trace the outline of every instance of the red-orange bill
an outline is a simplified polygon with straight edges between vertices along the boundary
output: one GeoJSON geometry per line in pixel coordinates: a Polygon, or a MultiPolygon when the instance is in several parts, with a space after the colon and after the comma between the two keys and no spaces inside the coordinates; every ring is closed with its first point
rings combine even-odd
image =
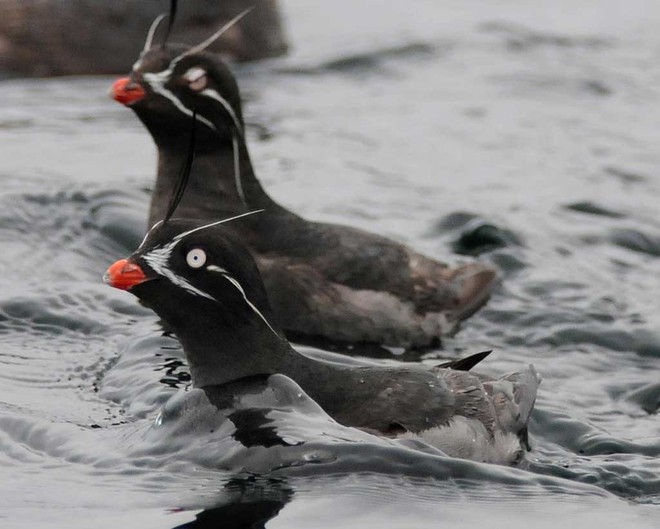
{"type": "Polygon", "coordinates": [[[124,290],[128,290],[133,287],[150,279],[146,276],[141,268],[136,264],[125,259],[121,259],[110,266],[103,277],[104,282],[112,287],[124,290]]]}
{"type": "Polygon", "coordinates": [[[129,105],[144,98],[146,94],[143,88],[138,84],[134,82],[128,77],[123,77],[114,82],[111,88],[110,93],[111,97],[117,101],[125,105],[129,105]]]}

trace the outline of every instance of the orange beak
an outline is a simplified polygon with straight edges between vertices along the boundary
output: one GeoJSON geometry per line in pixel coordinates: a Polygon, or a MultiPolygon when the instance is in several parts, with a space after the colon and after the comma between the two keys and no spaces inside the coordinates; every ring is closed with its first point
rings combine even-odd
{"type": "Polygon", "coordinates": [[[125,77],[119,79],[113,83],[110,92],[111,97],[117,101],[125,105],[129,105],[141,100],[145,97],[146,93],[140,85],[134,82],[129,77],[125,77]]]}
{"type": "Polygon", "coordinates": [[[146,276],[141,268],[136,264],[131,262],[126,259],[121,259],[110,266],[103,277],[103,281],[110,286],[123,290],[128,290],[137,285],[149,280],[150,278],[146,276]]]}

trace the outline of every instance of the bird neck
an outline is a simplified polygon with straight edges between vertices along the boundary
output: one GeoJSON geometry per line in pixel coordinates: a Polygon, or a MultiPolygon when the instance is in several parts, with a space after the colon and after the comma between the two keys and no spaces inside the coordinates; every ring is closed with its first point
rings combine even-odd
{"type": "MultiPolygon", "coordinates": [[[[236,178],[234,150],[231,139],[223,139],[214,136],[210,141],[198,142],[195,148],[195,158],[187,188],[177,211],[177,216],[190,218],[215,219],[257,209],[273,209],[276,205],[259,183],[254,172],[247,147],[244,141],[239,140],[239,150],[238,165],[240,178],[236,178]]],[[[149,222],[150,226],[163,218],[167,209],[171,195],[177,184],[181,170],[189,154],[186,142],[156,141],[158,152],[157,178],[152,196],[149,222]]]]}
{"type": "MultiPolygon", "coordinates": [[[[263,375],[283,374],[295,381],[313,399],[332,415],[341,413],[347,406],[347,401],[366,391],[372,384],[363,384],[368,373],[308,357],[293,349],[280,330],[276,326],[270,327],[260,318],[244,318],[234,312],[208,310],[201,314],[197,312],[194,320],[189,320],[178,326],[175,320],[169,322],[182,345],[188,362],[194,386],[206,390],[251,377],[263,375]],[[344,391],[346,387],[355,389],[357,393],[344,391]]],[[[263,315],[271,321],[270,311],[265,310],[263,315]]]]}
{"type": "MultiPolygon", "coordinates": [[[[286,373],[301,355],[292,348],[282,333],[275,325],[271,326],[253,313],[248,315],[226,310],[216,310],[210,308],[202,312],[195,311],[195,319],[180,322],[169,320],[172,329],[181,342],[188,361],[194,386],[202,388],[209,386],[219,385],[250,376],[286,373]]],[[[265,317],[272,321],[270,314],[266,312],[265,317]]]]}

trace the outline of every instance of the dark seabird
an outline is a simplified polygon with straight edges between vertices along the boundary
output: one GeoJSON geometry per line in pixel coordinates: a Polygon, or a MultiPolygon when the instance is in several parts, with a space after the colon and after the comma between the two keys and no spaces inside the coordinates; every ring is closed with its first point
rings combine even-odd
{"type": "Polygon", "coordinates": [[[193,385],[209,393],[224,392],[227,385],[279,373],[293,380],[339,424],[394,438],[412,437],[423,440],[451,456],[498,463],[512,463],[520,458],[526,445],[527,423],[535,401],[538,379],[533,367],[495,379],[462,370],[471,367],[470,363],[452,367],[405,363],[394,365],[350,365],[310,358],[293,349],[279,326],[256,265],[249,251],[222,220],[202,226],[196,221],[173,219],[158,223],[149,233],[141,245],[129,258],[118,261],[109,268],[104,278],[109,285],[130,291],[160,316],[181,342],[190,367],[193,385]]]}

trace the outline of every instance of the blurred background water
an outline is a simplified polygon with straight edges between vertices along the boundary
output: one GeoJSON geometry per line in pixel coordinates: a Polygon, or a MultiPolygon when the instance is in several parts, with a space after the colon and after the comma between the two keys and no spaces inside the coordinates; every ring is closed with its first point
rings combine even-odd
{"type": "Polygon", "coordinates": [[[149,192],[155,172],[155,148],[133,113],[107,98],[110,77],[2,81],[0,85],[0,267],[0,518],[4,527],[205,527],[220,522],[242,528],[270,520],[267,527],[471,527],[477,525],[555,527],[657,527],[660,520],[660,152],[657,147],[660,99],[660,5],[650,0],[536,0],[417,0],[406,2],[291,0],[280,3],[293,50],[288,57],[237,66],[254,165],[269,194],[306,218],[349,224],[392,237],[434,257],[454,263],[475,258],[498,265],[504,280],[488,306],[467,322],[460,333],[420,360],[428,361],[486,349],[495,351],[478,369],[495,375],[532,362],[544,378],[530,428],[532,450],[519,470],[449,460],[380,445],[378,440],[318,448],[328,458],[263,475],[240,473],[250,463],[249,453],[234,469],[223,468],[218,436],[159,436],[152,426],[161,406],[189,381],[184,359],[174,339],[162,336],[154,316],[130,296],[100,284],[107,265],[135,248],[144,233],[149,192]]]}

